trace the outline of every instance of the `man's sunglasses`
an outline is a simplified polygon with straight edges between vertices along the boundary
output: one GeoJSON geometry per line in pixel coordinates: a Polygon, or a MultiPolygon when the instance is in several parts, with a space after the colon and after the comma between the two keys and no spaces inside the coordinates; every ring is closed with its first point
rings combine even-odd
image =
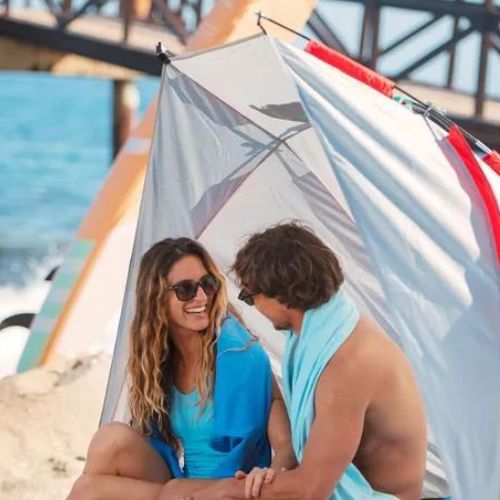
{"type": "Polygon", "coordinates": [[[205,294],[208,296],[214,295],[219,287],[219,281],[214,275],[207,274],[198,281],[192,280],[183,280],[167,288],[174,291],[178,300],[183,301],[188,301],[196,297],[199,287],[201,287],[205,294]]]}
{"type": "Polygon", "coordinates": [[[254,306],[255,302],[254,300],[254,296],[258,294],[259,292],[252,293],[247,290],[244,287],[240,292],[238,296],[238,299],[244,302],[248,305],[250,306],[254,306]]]}

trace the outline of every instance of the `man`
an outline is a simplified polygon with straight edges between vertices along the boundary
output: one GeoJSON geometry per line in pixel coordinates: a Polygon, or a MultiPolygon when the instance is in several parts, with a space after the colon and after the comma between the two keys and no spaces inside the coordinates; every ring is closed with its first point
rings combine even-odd
{"type": "MultiPolygon", "coordinates": [[[[311,230],[295,222],[276,226],[252,236],[238,253],[233,268],[242,288],[239,298],[255,308],[270,320],[276,329],[287,332],[287,345],[283,362],[283,386],[291,424],[293,441],[299,464],[295,470],[277,472],[271,482],[262,482],[259,499],[344,499],[391,498],[414,500],[420,498],[425,467],[426,447],[426,427],[423,407],[411,368],[403,353],[373,320],[360,314],[343,289],[343,274],[336,256],[311,230]]],[[[242,485],[235,479],[217,484],[217,497],[242,498],[242,485]]],[[[209,489],[199,498],[211,498],[209,489]]]]}

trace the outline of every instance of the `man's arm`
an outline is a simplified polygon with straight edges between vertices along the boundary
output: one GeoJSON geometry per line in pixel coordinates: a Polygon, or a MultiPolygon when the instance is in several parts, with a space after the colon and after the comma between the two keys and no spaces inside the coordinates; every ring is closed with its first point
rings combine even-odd
{"type": "Polygon", "coordinates": [[[297,466],[297,462],[292,444],[290,426],[285,404],[278,384],[273,375],[272,386],[272,401],[268,425],[268,435],[271,446],[274,452],[271,468],[278,472],[284,469],[290,470],[297,466]]]}
{"type": "MultiPolygon", "coordinates": [[[[302,461],[296,469],[278,473],[270,484],[263,484],[259,498],[267,500],[317,500],[329,498],[348,465],[352,462],[361,441],[365,415],[377,382],[376,370],[368,363],[353,359],[340,359],[336,357],[334,364],[331,360],[325,369],[317,386],[315,397],[315,418],[305,447],[302,461]]],[[[216,487],[203,490],[192,497],[196,500],[211,498],[207,493],[213,494],[222,493],[221,498],[241,499],[245,497],[240,483],[223,479],[222,492],[216,487]]]]}
{"type": "Polygon", "coordinates": [[[296,469],[278,474],[271,484],[263,484],[260,498],[271,500],[286,499],[290,500],[319,499],[326,498],[330,496],[347,467],[352,461],[359,446],[363,431],[364,419],[373,390],[374,378],[370,376],[370,367],[361,367],[355,359],[350,361],[345,359],[331,360],[325,369],[317,386],[315,397],[315,418],[305,447],[302,461],[296,469]]]}
{"type": "Polygon", "coordinates": [[[248,474],[238,471],[235,477],[239,479],[245,479],[245,495],[247,498],[259,496],[262,483],[271,483],[277,471],[290,470],[297,466],[297,462],[292,444],[290,425],[284,401],[278,383],[273,375],[272,382],[272,399],[270,413],[268,421],[268,436],[273,452],[274,452],[270,468],[262,468],[254,467],[248,474]]]}

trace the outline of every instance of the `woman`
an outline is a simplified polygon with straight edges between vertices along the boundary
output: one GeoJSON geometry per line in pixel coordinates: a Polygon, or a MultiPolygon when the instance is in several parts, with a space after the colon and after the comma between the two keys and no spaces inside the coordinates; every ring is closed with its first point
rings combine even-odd
{"type": "Polygon", "coordinates": [[[168,238],[155,244],[142,258],[137,282],[135,314],[131,328],[129,365],[131,426],[119,423],[107,424],[100,429],[91,441],[84,473],[74,486],[69,499],[134,500],[181,498],[214,486],[214,480],[232,477],[243,478],[246,496],[257,495],[262,481],[271,481],[275,470],[294,467],[296,463],[291,443],[288,419],[278,386],[272,375],[268,359],[261,347],[242,325],[241,320],[228,302],[224,278],[207,252],[199,243],[187,238],[168,238]],[[179,466],[178,457],[183,452],[184,470],[179,466]],[[275,454],[271,462],[270,444],[275,454]]]}

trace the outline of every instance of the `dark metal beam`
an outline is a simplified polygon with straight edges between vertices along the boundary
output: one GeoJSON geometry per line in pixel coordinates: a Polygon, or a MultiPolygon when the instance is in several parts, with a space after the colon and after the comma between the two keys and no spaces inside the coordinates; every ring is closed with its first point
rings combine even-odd
{"type": "Polygon", "coordinates": [[[61,8],[62,14],[64,17],[68,17],[71,15],[72,7],[72,0],[62,0],[61,4],[61,8]]]}
{"type": "Polygon", "coordinates": [[[167,27],[171,29],[180,39],[181,41],[185,41],[188,37],[188,33],[184,23],[179,15],[177,14],[168,7],[164,0],[151,0],[161,14],[163,20],[167,27]]]}
{"type": "MultiPolygon", "coordinates": [[[[481,117],[483,113],[484,104],[487,73],[489,51],[490,45],[490,32],[485,30],[482,34],[479,62],[478,76],[476,97],[475,106],[475,116],[481,117]]],[[[487,11],[493,10],[493,0],[484,0],[484,6],[487,11]]]]}
{"type": "Polygon", "coordinates": [[[193,8],[195,15],[196,21],[196,25],[198,25],[201,21],[202,17],[202,13],[203,3],[201,0],[194,4],[193,8]]]}
{"type": "MultiPolygon", "coordinates": [[[[500,8],[494,7],[492,11],[487,14],[483,4],[471,3],[467,2],[463,3],[457,3],[446,0],[377,0],[380,7],[393,7],[408,10],[423,11],[435,14],[458,16],[467,18],[473,22],[483,22],[487,18],[489,23],[496,23],[500,22],[500,8]]],[[[374,0],[333,0],[338,1],[360,3],[367,5],[374,0]]]]}
{"type": "Polygon", "coordinates": [[[90,7],[95,6],[97,10],[109,0],[87,0],[80,8],[61,19],[58,24],[58,27],[62,29],[66,28],[70,23],[87,12],[90,7]]]}
{"type": "Polygon", "coordinates": [[[127,43],[129,37],[130,27],[132,20],[133,11],[132,0],[120,0],[120,15],[122,19],[123,24],[122,25],[123,29],[122,30],[122,42],[127,43]]]}
{"type": "Polygon", "coordinates": [[[477,86],[475,105],[475,116],[481,117],[483,113],[485,95],[486,79],[487,73],[488,59],[490,44],[490,34],[487,32],[482,35],[481,47],[480,52],[478,73],[477,86]]]}
{"type": "Polygon", "coordinates": [[[437,15],[432,18],[400,38],[379,52],[379,56],[382,56],[386,54],[396,48],[402,44],[436,23],[438,21],[443,18],[443,15],[437,15]]]}
{"type": "Polygon", "coordinates": [[[10,12],[10,0],[4,0],[3,5],[4,3],[4,10],[3,15],[8,16],[9,16],[10,12]]]}
{"type": "Polygon", "coordinates": [[[309,27],[322,43],[344,54],[349,55],[349,52],[346,47],[341,41],[330,26],[316,10],[314,10],[307,23],[309,27]]]}
{"type": "MultiPolygon", "coordinates": [[[[451,89],[453,84],[453,80],[455,67],[456,51],[457,46],[454,44],[448,48],[449,56],[449,60],[447,76],[446,88],[451,89]]],[[[452,36],[456,36],[458,33],[460,20],[460,16],[454,16],[452,36]]],[[[458,3],[462,3],[464,0],[454,0],[458,3]]]]}
{"type": "Polygon", "coordinates": [[[363,18],[361,39],[360,44],[359,59],[369,67],[375,69],[377,60],[379,55],[379,49],[378,44],[380,21],[380,9],[378,3],[372,2],[366,4],[363,18]]]}
{"type": "Polygon", "coordinates": [[[66,52],[117,65],[148,74],[157,76],[161,74],[161,63],[153,53],[153,46],[150,52],[132,48],[120,43],[107,42],[97,38],[62,31],[47,27],[0,17],[0,32],[2,36],[19,40],[41,47],[53,49],[60,52],[66,52]]]}
{"type": "Polygon", "coordinates": [[[457,43],[464,38],[474,32],[474,28],[470,27],[466,29],[461,31],[455,36],[443,43],[426,54],[413,63],[408,66],[392,77],[393,79],[398,80],[405,78],[412,72],[416,69],[422,66],[438,55],[452,45],[457,43]]]}

